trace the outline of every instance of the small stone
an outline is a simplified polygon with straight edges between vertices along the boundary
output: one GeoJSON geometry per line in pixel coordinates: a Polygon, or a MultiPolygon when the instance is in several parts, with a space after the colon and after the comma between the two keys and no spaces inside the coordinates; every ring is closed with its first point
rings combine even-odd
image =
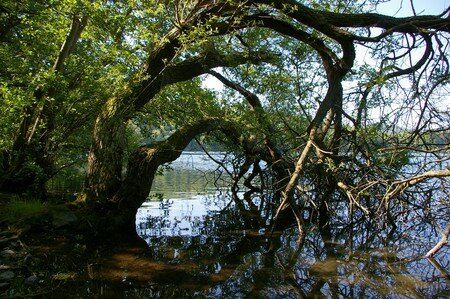
{"type": "Polygon", "coordinates": [[[0,233],[0,237],[10,237],[14,235],[14,233],[10,231],[1,231],[0,233]]]}
{"type": "Polygon", "coordinates": [[[38,281],[38,277],[37,276],[33,274],[34,275],[32,275],[24,280],[24,284],[27,285],[33,285],[38,281]]]}
{"type": "Polygon", "coordinates": [[[59,228],[65,226],[70,225],[78,221],[78,219],[74,213],[72,211],[68,210],[65,210],[61,211],[55,211],[52,213],[53,219],[53,225],[55,228],[59,228]]]}
{"type": "Polygon", "coordinates": [[[9,288],[10,287],[10,283],[6,282],[2,282],[4,283],[0,283],[0,291],[3,291],[9,288]]]}
{"type": "Polygon", "coordinates": [[[10,271],[6,271],[2,273],[0,273],[0,281],[7,281],[12,280],[15,276],[14,272],[10,271]]]}
{"type": "Polygon", "coordinates": [[[0,252],[0,256],[6,258],[14,257],[16,253],[13,250],[9,249],[5,249],[7,250],[4,250],[0,252]]]}
{"type": "Polygon", "coordinates": [[[25,265],[29,265],[33,263],[33,259],[34,259],[32,255],[31,254],[27,254],[23,260],[23,261],[25,265]]]}

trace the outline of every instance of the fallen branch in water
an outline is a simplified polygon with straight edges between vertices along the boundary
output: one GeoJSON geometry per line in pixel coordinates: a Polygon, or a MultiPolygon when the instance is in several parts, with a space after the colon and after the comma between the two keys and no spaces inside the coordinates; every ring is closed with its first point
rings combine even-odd
{"type": "Polygon", "coordinates": [[[449,222],[445,230],[442,234],[442,238],[440,240],[425,256],[425,257],[429,258],[434,256],[440,249],[448,243],[448,237],[450,233],[450,222],[449,222]]]}
{"type": "Polygon", "coordinates": [[[392,198],[396,196],[408,188],[420,183],[425,180],[433,178],[445,177],[450,176],[450,168],[446,168],[448,169],[441,170],[429,171],[419,175],[402,180],[393,182],[384,196],[384,201],[388,201],[392,198]]]}
{"type": "Polygon", "coordinates": [[[441,265],[440,265],[438,261],[437,261],[432,257],[428,257],[428,260],[432,265],[441,275],[443,277],[446,279],[450,282],[450,275],[445,268],[441,265]]]}

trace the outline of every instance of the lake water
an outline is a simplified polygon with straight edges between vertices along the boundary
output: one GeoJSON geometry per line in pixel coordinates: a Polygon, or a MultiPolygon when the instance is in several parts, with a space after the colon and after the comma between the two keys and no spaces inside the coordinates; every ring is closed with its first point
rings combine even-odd
{"type": "MultiPolygon", "coordinates": [[[[335,220],[326,233],[312,226],[302,248],[297,248],[297,229],[291,228],[277,234],[275,250],[267,251],[273,240],[267,237],[263,221],[258,222],[257,216],[237,208],[224,180],[212,172],[217,167],[203,155],[188,153],[183,155],[164,174],[155,180],[150,200],[142,205],[137,214],[136,226],[139,234],[148,244],[151,258],[156,264],[151,265],[158,274],[150,277],[149,286],[130,289],[140,298],[153,297],[237,298],[390,298],[450,298],[450,251],[447,246],[438,253],[435,260],[420,258],[441,238],[435,229],[436,223],[423,223],[423,211],[418,209],[399,218],[397,228],[392,230],[362,222],[350,227],[335,220]],[[324,234],[332,235],[331,242],[326,238],[324,234]]],[[[246,207],[251,206],[250,201],[261,208],[264,201],[261,194],[248,194],[246,207]]],[[[443,198],[443,205],[433,207],[433,212],[442,214],[444,219],[448,219],[448,205],[443,198]]],[[[442,228],[446,223],[438,223],[442,228]]]]}

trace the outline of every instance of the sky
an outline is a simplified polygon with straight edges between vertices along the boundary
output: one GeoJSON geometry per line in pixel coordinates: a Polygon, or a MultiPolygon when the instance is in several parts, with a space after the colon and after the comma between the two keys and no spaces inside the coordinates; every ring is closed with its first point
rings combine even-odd
{"type": "Polygon", "coordinates": [[[444,10],[450,6],[450,0],[393,0],[386,3],[380,4],[377,9],[377,12],[383,14],[399,17],[409,16],[413,15],[413,11],[411,7],[411,2],[413,3],[416,14],[420,15],[433,14],[441,14],[444,10]]]}

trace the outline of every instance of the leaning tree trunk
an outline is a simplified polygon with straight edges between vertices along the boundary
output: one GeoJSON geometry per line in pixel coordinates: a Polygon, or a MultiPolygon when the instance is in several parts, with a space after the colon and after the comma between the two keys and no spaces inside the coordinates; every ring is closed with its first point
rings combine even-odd
{"type": "MultiPolygon", "coordinates": [[[[197,135],[215,130],[221,130],[231,141],[244,148],[245,151],[262,157],[266,160],[271,161],[265,148],[260,148],[251,142],[244,142],[237,126],[220,118],[207,118],[181,128],[164,141],[141,147],[129,157],[126,176],[121,180],[119,174],[122,166],[116,163],[102,164],[96,161],[90,161],[96,168],[94,172],[91,168],[89,174],[98,173],[104,176],[90,177],[90,184],[96,188],[89,189],[92,193],[88,203],[95,223],[90,223],[97,231],[97,235],[112,236],[120,236],[120,239],[136,240],[135,216],[140,206],[144,203],[150,192],[153,180],[160,165],[176,160],[181,154],[184,149],[197,135]],[[100,199],[96,202],[91,199],[96,197],[100,199]],[[117,176],[109,176],[116,171],[117,176]]],[[[102,131],[98,131],[99,141],[96,145],[102,153],[108,155],[107,161],[114,159],[122,162],[119,152],[123,149],[120,144],[114,143],[116,147],[106,149],[101,147],[107,135],[102,135],[102,131]]],[[[113,121],[109,128],[119,128],[113,121]]],[[[96,146],[92,150],[97,150],[96,146]]]]}
{"type": "Polygon", "coordinates": [[[86,180],[86,188],[85,190],[87,202],[90,206],[94,206],[98,209],[102,209],[107,200],[113,197],[119,188],[121,183],[122,175],[123,158],[125,142],[125,124],[123,120],[123,115],[121,107],[121,102],[115,98],[111,98],[105,105],[95,124],[90,152],[88,158],[88,168],[86,180]]]}
{"type": "MultiPolygon", "coordinates": [[[[192,57],[179,61],[175,58],[183,56],[181,50],[183,49],[181,36],[189,31],[202,26],[211,18],[212,14],[222,10],[223,4],[217,3],[206,9],[196,11],[187,19],[182,27],[175,26],[165,35],[149,55],[141,73],[124,88],[123,94],[110,99],[102,108],[102,112],[98,117],[95,124],[93,139],[88,162],[88,171],[86,183],[86,203],[94,203],[98,206],[106,205],[109,200],[116,192],[120,184],[123,154],[122,136],[124,124],[138,111],[154,98],[165,86],[192,79],[205,73],[212,68],[237,66],[249,62],[256,64],[273,60],[275,56],[259,51],[253,51],[251,56],[244,52],[237,52],[233,54],[224,55],[215,49],[207,49],[192,57]]],[[[231,22],[235,14],[224,22],[217,22],[214,27],[213,35],[224,35],[241,26],[234,27],[231,22]]]]}
{"type": "Polygon", "coordinates": [[[154,177],[160,165],[176,160],[181,154],[184,149],[197,135],[217,129],[226,124],[225,122],[216,118],[208,118],[183,127],[171,135],[167,140],[150,145],[140,147],[130,156],[127,168],[127,173],[116,193],[108,202],[109,211],[98,216],[104,217],[107,225],[103,225],[114,234],[126,235],[131,236],[136,235],[135,224],[135,216],[139,207],[143,204],[150,192],[154,177]]]}

